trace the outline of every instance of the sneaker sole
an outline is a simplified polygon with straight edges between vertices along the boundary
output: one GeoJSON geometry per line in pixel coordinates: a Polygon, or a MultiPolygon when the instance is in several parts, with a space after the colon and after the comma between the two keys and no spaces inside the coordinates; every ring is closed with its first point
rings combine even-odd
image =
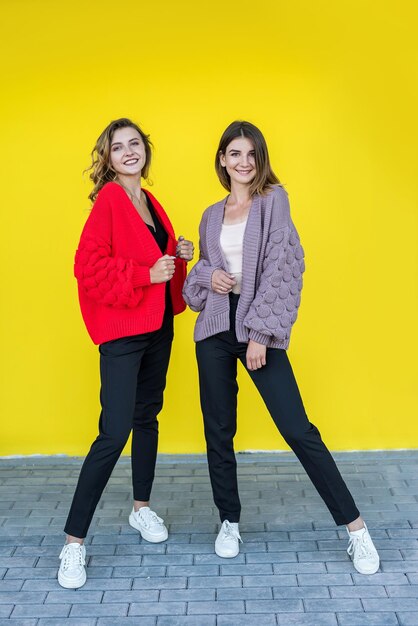
{"type": "Polygon", "coordinates": [[[129,525],[140,533],[142,538],[147,541],[153,543],[159,543],[165,541],[168,537],[168,532],[166,528],[158,535],[154,535],[141,528],[136,522],[134,518],[130,514],[129,519],[129,525]]]}
{"type": "Polygon", "coordinates": [[[72,579],[67,579],[64,575],[59,572],[58,575],[58,581],[61,587],[68,589],[79,588],[83,586],[86,582],[87,578],[86,572],[84,572],[84,575],[77,580],[75,581],[72,579]]]}
{"type": "Polygon", "coordinates": [[[232,554],[228,553],[229,554],[221,553],[215,547],[215,551],[216,555],[222,558],[234,558],[239,555],[239,548],[238,551],[236,553],[232,554]]]}
{"type": "Polygon", "coordinates": [[[353,562],[353,564],[357,572],[363,575],[372,575],[378,572],[380,565],[380,563],[378,563],[377,567],[376,567],[372,570],[363,570],[355,566],[353,562]]]}

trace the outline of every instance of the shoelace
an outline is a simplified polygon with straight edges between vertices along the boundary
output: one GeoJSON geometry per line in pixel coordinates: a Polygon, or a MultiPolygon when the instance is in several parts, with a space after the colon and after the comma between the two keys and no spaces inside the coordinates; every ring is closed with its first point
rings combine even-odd
{"type": "Polygon", "coordinates": [[[59,558],[63,560],[63,568],[66,569],[79,566],[85,566],[85,559],[82,548],[75,549],[68,547],[72,544],[66,544],[63,548],[60,554],[59,558]]]}
{"type": "Polygon", "coordinates": [[[242,540],[241,537],[239,533],[231,524],[231,523],[226,520],[223,524],[223,530],[224,538],[229,539],[227,538],[231,538],[238,539],[242,544],[242,540]]]}
{"type": "Polygon", "coordinates": [[[367,558],[373,554],[367,535],[367,531],[358,536],[350,536],[349,545],[347,549],[347,553],[352,557],[356,551],[356,557],[361,558],[367,558]]]}
{"type": "Polygon", "coordinates": [[[147,510],[145,511],[139,510],[139,514],[144,524],[147,528],[153,523],[158,523],[156,524],[162,525],[164,521],[162,518],[158,517],[158,516],[155,512],[151,510],[147,510]]]}

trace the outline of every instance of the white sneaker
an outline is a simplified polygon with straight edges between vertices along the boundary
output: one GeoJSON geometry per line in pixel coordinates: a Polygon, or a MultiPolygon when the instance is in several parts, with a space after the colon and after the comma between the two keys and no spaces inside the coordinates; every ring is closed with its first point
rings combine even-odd
{"type": "Polygon", "coordinates": [[[61,562],[58,574],[58,581],[61,586],[69,589],[82,587],[86,581],[86,576],[85,563],[86,553],[85,546],[79,543],[74,542],[72,543],[65,544],[59,556],[61,562]]]}
{"type": "Polygon", "coordinates": [[[222,558],[231,558],[236,557],[239,553],[239,542],[243,543],[239,531],[239,527],[238,523],[231,523],[227,520],[225,520],[222,525],[215,542],[215,553],[222,558]]]}
{"type": "Polygon", "coordinates": [[[361,530],[351,532],[347,530],[350,539],[347,552],[352,559],[355,568],[359,573],[367,575],[373,574],[378,571],[380,562],[379,556],[368,531],[366,525],[361,530]]]}
{"type": "Polygon", "coordinates": [[[163,522],[165,521],[156,515],[157,514],[148,507],[141,507],[136,513],[133,509],[129,517],[129,524],[134,528],[139,531],[143,539],[150,542],[156,543],[164,541],[168,538],[168,532],[166,527],[163,522]]]}

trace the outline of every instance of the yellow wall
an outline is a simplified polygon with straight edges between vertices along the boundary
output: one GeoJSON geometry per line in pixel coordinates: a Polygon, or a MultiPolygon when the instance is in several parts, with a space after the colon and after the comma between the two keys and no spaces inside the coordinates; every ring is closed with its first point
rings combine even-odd
{"type": "MultiPolygon", "coordinates": [[[[88,208],[89,181],[81,176],[97,136],[112,118],[131,115],[150,133],[156,147],[152,171],[153,191],[171,215],[177,232],[195,239],[202,209],[224,195],[213,171],[213,156],[221,131],[234,118],[250,119],[265,132],[274,166],[290,195],[293,214],[305,248],[307,269],[300,315],[293,334],[290,355],[310,418],[317,424],[331,449],[418,447],[416,363],[417,359],[417,153],[418,69],[415,1],[388,2],[287,0],[224,2],[154,0],[147,2],[12,0],[1,0],[0,41],[2,64],[2,244],[1,435],[0,454],[57,453],[84,454],[96,432],[98,412],[98,355],[81,322],[72,270],[73,255],[88,208]]],[[[176,336],[161,426],[161,452],[196,452],[204,450],[192,336],[194,314],[189,311],[176,320],[176,336]]],[[[241,375],[238,449],[285,449],[244,371],[241,375]]]]}

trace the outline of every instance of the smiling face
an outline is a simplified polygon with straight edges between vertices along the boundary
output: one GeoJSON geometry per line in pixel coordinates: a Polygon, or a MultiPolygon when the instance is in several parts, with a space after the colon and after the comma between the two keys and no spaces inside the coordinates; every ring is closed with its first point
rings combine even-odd
{"type": "Polygon", "coordinates": [[[246,137],[237,137],[230,142],[226,148],[225,153],[221,153],[219,157],[221,166],[225,168],[230,178],[231,184],[250,185],[257,173],[255,161],[255,152],[253,143],[246,137]]]}
{"type": "Polygon", "coordinates": [[[146,162],[146,155],[145,146],[141,136],[135,128],[131,127],[125,127],[115,130],[111,142],[109,159],[111,166],[118,176],[140,176],[146,162]]]}

